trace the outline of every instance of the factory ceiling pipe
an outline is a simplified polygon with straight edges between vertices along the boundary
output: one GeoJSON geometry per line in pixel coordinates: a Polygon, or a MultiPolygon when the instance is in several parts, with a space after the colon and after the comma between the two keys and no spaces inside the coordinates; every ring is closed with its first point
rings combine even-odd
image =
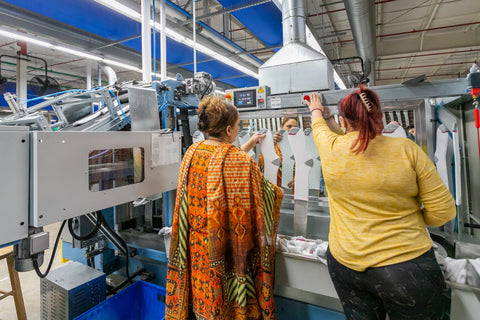
{"type": "Polygon", "coordinates": [[[446,63],[436,64],[422,65],[405,67],[387,68],[381,69],[377,69],[378,72],[387,71],[405,70],[417,68],[421,68],[440,67],[452,65],[456,65],[471,64],[476,62],[474,61],[465,61],[463,62],[446,63]]]}
{"type": "MultiPolygon", "coordinates": [[[[457,28],[465,26],[473,25],[477,25],[480,23],[478,22],[471,22],[469,23],[465,23],[447,26],[437,27],[425,29],[413,30],[395,33],[389,34],[376,35],[376,38],[381,38],[386,37],[397,36],[402,35],[419,33],[438,30],[452,28],[457,28]]],[[[344,40],[328,43],[326,44],[329,45],[344,43],[351,42],[355,40],[356,39],[347,39],[349,40],[344,40]]]]}
{"type": "Polygon", "coordinates": [[[480,51],[480,49],[467,49],[469,50],[454,51],[456,50],[437,53],[422,54],[405,56],[396,57],[378,58],[378,61],[382,62],[383,61],[392,60],[405,59],[421,57],[428,56],[433,56],[449,54],[470,53],[472,53],[480,51]]]}
{"type": "Polygon", "coordinates": [[[370,76],[370,84],[375,86],[375,71],[376,49],[376,32],[375,28],[376,24],[375,19],[375,2],[372,0],[344,0],[344,2],[355,43],[358,54],[364,61],[364,67],[365,77],[370,76]]]}
{"type": "Polygon", "coordinates": [[[115,71],[108,65],[101,63],[102,70],[104,71],[108,78],[108,85],[111,85],[116,83],[117,81],[117,77],[115,71]]]}
{"type": "MultiPolygon", "coordinates": [[[[344,11],[346,10],[345,8],[341,8],[341,9],[332,10],[318,13],[314,14],[309,14],[308,17],[311,17],[323,15],[332,13],[344,11]]],[[[380,4],[396,1],[399,1],[397,0],[386,0],[382,1],[379,1],[375,2],[375,5],[380,4]]],[[[329,5],[338,4],[336,3],[331,3],[327,5],[329,5]]],[[[342,3],[340,2],[342,1],[338,2],[338,3],[342,3]]]]}

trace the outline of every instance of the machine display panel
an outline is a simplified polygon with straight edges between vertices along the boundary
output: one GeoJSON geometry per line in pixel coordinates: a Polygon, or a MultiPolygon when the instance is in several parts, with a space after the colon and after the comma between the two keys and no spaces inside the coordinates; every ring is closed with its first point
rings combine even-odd
{"type": "Polygon", "coordinates": [[[134,148],[108,149],[91,151],[88,158],[89,164],[89,187],[90,191],[99,191],[111,189],[141,182],[144,180],[144,149],[136,147],[134,148]]]}
{"type": "Polygon", "coordinates": [[[256,107],[256,91],[257,90],[254,89],[250,90],[240,91],[236,91],[232,94],[234,94],[234,105],[238,108],[247,108],[256,107]]]}

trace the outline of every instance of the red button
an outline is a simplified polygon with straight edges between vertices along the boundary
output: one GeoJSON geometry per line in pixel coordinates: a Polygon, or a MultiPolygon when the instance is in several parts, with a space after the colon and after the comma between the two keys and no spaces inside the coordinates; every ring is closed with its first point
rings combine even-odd
{"type": "Polygon", "coordinates": [[[225,96],[226,99],[231,100],[232,98],[232,94],[230,93],[226,93],[225,96]]]}
{"type": "Polygon", "coordinates": [[[264,99],[259,99],[259,102],[262,103],[264,102],[264,99]]]}

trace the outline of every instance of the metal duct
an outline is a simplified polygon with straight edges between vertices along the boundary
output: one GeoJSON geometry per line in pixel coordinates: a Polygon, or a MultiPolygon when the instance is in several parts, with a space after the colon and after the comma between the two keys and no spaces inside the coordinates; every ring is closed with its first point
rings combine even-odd
{"type": "Polygon", "coordinates": [[[117,82],[117,77],[115,72],[110,66],[102,64],[100,64],[102,68],[103,72],[104,71],[108,78],[108,85],[116,84],[114,83],[117,82]]]}
{"type": "Polygon", "coordinates": [[[375,0],[344,0],[344,2],[348,18],[352,31],[358,55],[364,60],[364,67],[365,77],[370,76],[370,84],[375,85],[375,72],[376,50],[376,31],[375,27],[376,25],[374,8],[375,4],[375,0]]]}
{"type": "Polygon", "coordinates": [[[270,87],[272,95],[279,94],[297,92],[305,92],[323,90],[334,90],[333,70],[333,66],[325,56],[306,45],[306,35],[305,14],[303,0],[283,0],[282,9],[283,43],[283,47],[265,63],[259,69],[259,81],[260,85],[266,85],[270,87]]]}
{"type": "Polygon", "coordinates": [[[306,43],[305,20],[304,6],[303,1],[291,0],[284,0],[282,7],[282,19],[283,41],[283,45],[285,46],[292,43],[306,43]]]}

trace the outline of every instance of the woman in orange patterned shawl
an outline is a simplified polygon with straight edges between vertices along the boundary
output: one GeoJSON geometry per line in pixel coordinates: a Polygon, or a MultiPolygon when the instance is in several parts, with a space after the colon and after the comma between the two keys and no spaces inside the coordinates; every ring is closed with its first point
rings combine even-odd
{"type": "Polygon", "coordinates": [[[239,116],[236,107],[217,98],[203,99],[199,106],[199,129],[209,134],[209,139],[194,144],[187,150],[181,165],[172,229],[172,236],[167,276],[166,319],[277,319],[273,294],[276,235],[282,191],[264,178],[255,162],[245,151],[253,147],[262,136],[256,135],[240,149],[231,144],[235,140],[239,127],[239,116]]]}

